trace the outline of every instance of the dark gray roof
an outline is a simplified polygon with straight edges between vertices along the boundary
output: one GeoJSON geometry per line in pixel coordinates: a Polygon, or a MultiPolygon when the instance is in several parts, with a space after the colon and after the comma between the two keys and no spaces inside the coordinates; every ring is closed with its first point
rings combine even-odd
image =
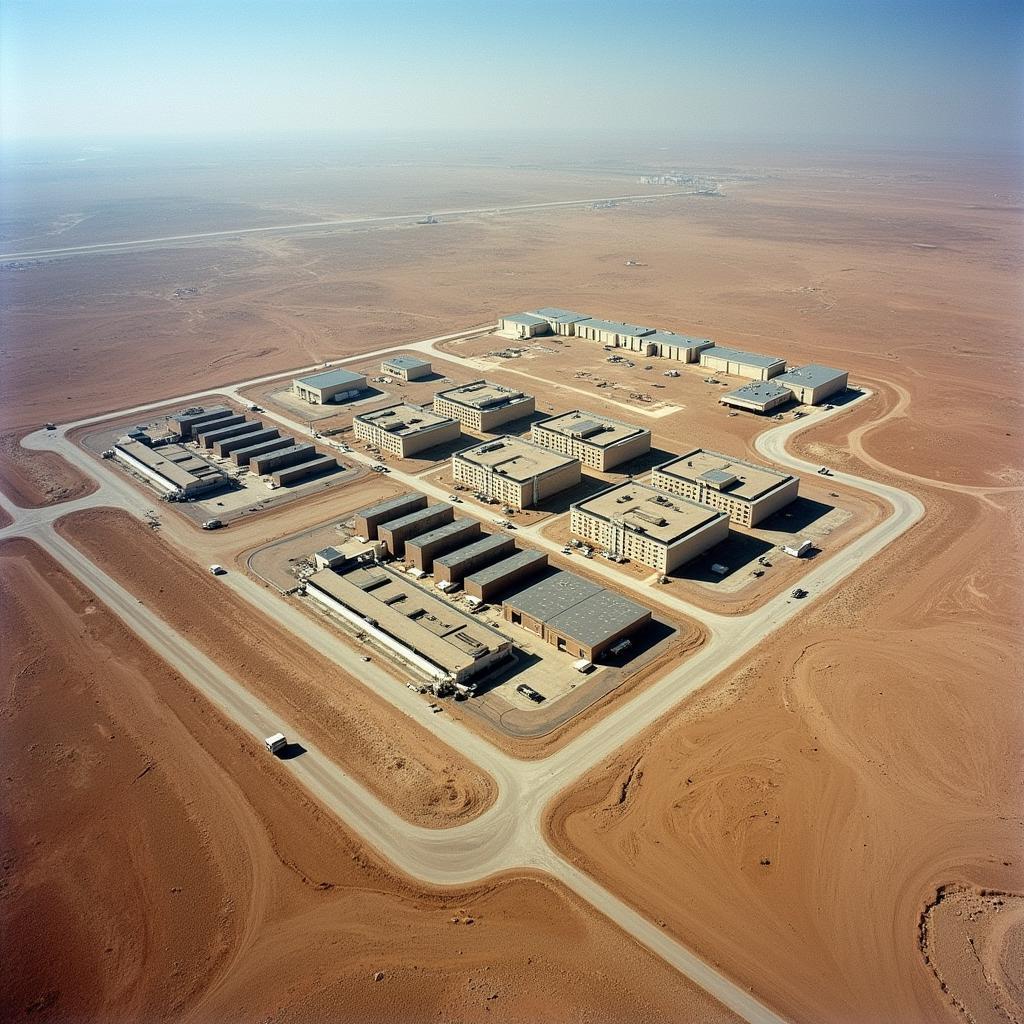
{"type": "Polygon", "coordinates": [[[494,549],[510,544],[512,539],[502,534],[488,534],[483,538],[471,544],[448,553],[434,560],[435,566],[439,564],[448,568],[460,565],[467,560],[494,549]]]}
{"type": "Polygon", "coordinates": [[[763,367],[770,367],[782,361],[781,357],[772,357],[716,345],[701,352],[701,357],[709,357],[722,358],[751,365],[763,367]]]}
{"type": "Polygon", "coordinates": [[[390,510],[403,507],[412,499],[422,499],[425,503],[427,498],[415,491],[407,491],[385,500],[356,510],[353,515],[357,516],[370,517],[386,513],[390,510]]]}
{"type": "Polygon", "coordinates": [[[393,520],[384,521],[379,523],[379,529],[385,529],[391,531],[402,528],[409,525],[413,525],[422,519],[426,519],[434,516],[446,509],[450,510],[452,506],[444,502],[434,504],[401,516],[393,520]]]}
{"type": "Polygon", "coordinates": [[[824,384],[830,383],[846,375],[847,371],[837,369],[817,364],[810,364],[791,370],[774,378],[776,382],[789,383],[811,387],[818,387],[824,384]]]}
{"type": "Polygon", "coordinates": [[[457,534],[471,527],[479,527],[478,521],[474,519],[458,518],[452,522],[431,530],[408,540],[405,545],[420,547],[432,543],[445,537],[457,534]]]}
{"type": "Polygon", "coordinates": [[[538,562],[546,562],[548,556],[536,550],[524,549],[485,568],[478,570],[466,578],[467,583],[471,582],[478,586],[483,586],[523,567],[538,562]]]}
{"type": "Polygon", "coordinates": [[[601,586],[575,574],[564,571],[560,571],[508,597],[504,601],[540,621],[548,622],[556,615],[584,599],[602,591],[601,586]]]}
{"type": "Polygon", "coordinates": [[[365,379],[363,375],[339,368],[334,368],[296,379],[305,385],[316,388],[322,388],[359,382],[365,379]]]}

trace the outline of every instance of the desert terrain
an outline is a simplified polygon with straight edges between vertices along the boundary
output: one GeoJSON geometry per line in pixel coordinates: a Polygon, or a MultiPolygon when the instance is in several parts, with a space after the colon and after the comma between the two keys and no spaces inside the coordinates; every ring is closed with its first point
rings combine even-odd
{"type": "MultiPolygon", "coordinates": [[[[12,443],[47,420],[68,420],[462,330],[508,312],[550,304],[712,338],[738,347],[841,367],[874,393],[846,415],[798,435],[793,453],[908,490],[924,501],[926,517],[873,561],[556,801],[546,825],[559,851],[784,1017],[796,1021],[1002,1021],[1022,1018],[1019,976],[1024,869],[1021,859],[1020,562],[1022,539],[1020,305],[1022,182],[997,160],[875,154],[724,159],[701,168],[725,180],[722,197],[679,197],[612,206],[461,215],[433,226],[395,224],[221,237],[0,264],[5,325],[0,395],[0,488],[19,505],[35,506],[85,493],[75,470],[12,443]]],[[[5,985],[15,1017],[35,1006],[55,1019],[102,1009],[156,1017],[280,1014],[281,1019],[374,1019],[399,1004],[461,1019],[727,1019],[727,1014],[573,898],[539,877],[495,881],[472,893],[440,893],[392,876],[368,848],[291,789],[286,775],[259,761],[260,787],[250,778],[254,752],[177,680],[131,668],[150,653],[98,607],[88,621],[107,630],[103,672],[81,680],[77,661],[40,647],[37,608],[81,631],[89,596],[23,542],[10,542],[4,560],[18,644],[4,661],[9,676],[66,681],[84,705],[128,671],[141,706],[117,704],[117,727],[139,747],[121,763],[89,754],[104,729],[80,719],[74,742],[33,740],[62,719],[38,698],[4,720],[21,731],[11,775],[19,785],[9,912],[41,950],[70,928],[86,930],[55,981],[28,952],[5,985]],[[67,904],[67,882],[37,821],[54,777],[66,817],[93,825],[107,795],[146,767],[145,751],[166,768],[138,781],[165,786],[166,814],[130,848],[116,818],[89,849],[126,889],[125,863],[158,888],[133,895],[133,949],[164,950],[191,923],[173,915],[177,865],[217,862],[196,879],[204,929],[188,964],[156,961],[139,973],[89,902],[67,904]],[[426,950],[449,949],[452,916],[483,923],[496,921],[491,944],[459,942],[478,975],[426,950]],[[489,1001],[484,967],[510,961],[511,980],[489,1001]],[[182,801],[199,771],[213,778],[194,806],[182,801]],[[567,1009],[555,984],[584,970],[567,1009]],[[189,763],[174,743],[216,747],[189,763]],[[118,957],[119,971],[96,971],[99,955],[118,957]],[[240,860],[254,865],[244,879],[222,867],[240,860]],[[97,771],[66,782],[83,760],[97,771]]],[[[353,680],[337,680],[345,705],[303,688],[280,653],[294,644],[270,623],[231,622],[230,604],[210,611],[188,599],[211,583],[200,571],[181,586],[160,573],[160,540],[122,516],[85,512],[65,521],[65,535],[269,700],[286,700],[345,766],[409,818],[440,826],[479,813],[491,800],[486,776],[426,732],[393,731],[394,716],[353,680]]],[[[430,208],[493,205],[608,186],[610,196],[638,188],[623,169],[590,177],[559,171],[543,189],[535,176],[458,168],[430,208]]],[[[672,395],[680,410],[656,422],[656,444],[748,453],[762,422],[721,412],[710,394],[689,380],[672,395]]],[[[232,228],[238,207],[183,219],[138,203],[130,234],[87,223],[64,244],[232,228]]],[[[268,178],[262,215],[377,213],[340,193],[298,208],[268,178]]],[[[304,516],[292,511],[245,524],[254,544],[304,516]]],[[[564,360],[542,356],[518,364],[549,386],[563,374],[564,360]]],[[[19,239],[39,240],[46,226],[24,224],[19,239]]]]}

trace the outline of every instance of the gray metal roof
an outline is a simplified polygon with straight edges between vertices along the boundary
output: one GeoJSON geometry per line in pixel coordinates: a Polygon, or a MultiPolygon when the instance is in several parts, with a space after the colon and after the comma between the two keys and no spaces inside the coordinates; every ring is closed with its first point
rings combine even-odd
{"type": "Polygon", "coordinates": [[[480,523],[476,519],[458,518],[451,522],[410,539],[406,541],[406,547],[412,546],[419,547],[424,546],[451,535],[455,535],[472,527],[478,527],[480,523]]]}
{"type": "Polygon", "coordinates": [[[511,542],[511,538],[503,534],[488,534],[483,538],[471,544],[448,553],[434,560],[435,565],[439,564],[448,568],[460,565],[467,560],[494,549],[505,546],[511,542]]]}
{"type": "Polygon", "coordinates": [[[393,509],[404,507],[411,499],[427,501],[424,495],[411,490],[379,502],[356,510],[353,514],[355,516],[370,517],[384,514],[393,509]]]}
{"type": "Polygon", "coordinates": [[[847,371],[837,369],[817,364],[810,364],[791,370],[774,378],[776,382],[789,383],[811,387],[818,387],[824,384],[831,383],[837,379],[847,375],[847,371]]]}
{"type": "Polygon", "coordinates": [[[339,368],[335,368],[296,379],[301,383],[310,387],[322,388],[359,382],[366,380],[363,375],[339,368]]]}
{"type": "Polygon", "coordinates": [[[781,378],[777,377],[767,381],[754,381],[724,394],[723,398],[733,397],[750,401],[766,401],[790,395],[789,390],[776,383],[781,378]]]}
{"type": "Polygon", "coordinates": [[[675,333],[668,331],[658,330],[644,338],[648,341],[669,344],[684,348],[695,347],[700,345],[709,346],[714,344],[709,338],[699,338],[675,333]]]}
{"type": "Polygon", "coordinates": [[[647,336],[655,332],[654,328],[635,325],[622,322],[614,322],[590,318],[580,323],[584,326],[629,336],[647,336]]]}
{"type": "Polygon", "coordinates": [[[531,311],[531,315],[535,315],[549,322],[560,323],[571,323],[589,319],[588,315],[575,312],[555,307],[544,307],[539,309],[531,311]]]}
{"type": "Polygon", "coordinates": [[[451,510],[452,506],[448,503],[440,502],[401,516],[393,520],[383,521],[378,524],[378,529],[383,529],[391,531],[412,525],[423,519],[431,518],[446,509],[451,510]]]}
{"type": "Polygon", "coordinates": [[[432,365],[429,361],[417,357],[400,355],[383,360],[385,365],[389,365],[404,369],[412,369],[432,365]]]}
{"type": "Polygon", "coordinates": [[[465,582],[483,586],[523,567],[538,562],[546,563],[547,557],[544,553],[529,549],[525,549],[482,569],[478,570],[466,578],[465,582]]]}
{"type": "Polygon", "coordinates": [[[548,322],[543,318],[527,313],[519,313],[501,317],[501,320],[529,326],[534,326],[548,322]]]}
{"type": "Polygon", "coordinates": [[[577,603],[603,591],[601,586],[573,573],[560,571],[507,597],[504,602],[524,612],[534,618],[545,622],[577,603]]]}
{"type": "Polygon", "coordinates": [[[202,421],[206,418],[216,418],[217,416],[231,414],[236,411],[225,405],[218,405],[203,408],[199,412],[191,413],[180,412],[171,414],[168,418],[182,424],[188,424],[197,420],[202,421]]]}
{"type": "Polygon", "coordinates": [[[701,352],[701,358],[708,357],[721,358],[760,367],[770,367],[784,361],[779,357],[772,357],[716,345],[701,352]]]}

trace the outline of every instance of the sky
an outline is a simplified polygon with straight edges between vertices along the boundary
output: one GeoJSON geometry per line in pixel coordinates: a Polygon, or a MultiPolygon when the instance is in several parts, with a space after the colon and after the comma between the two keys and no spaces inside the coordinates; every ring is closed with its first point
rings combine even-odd
{"type": "Polygon", "coordinates": [[[1018,148],[1024,110],[1024,2],[876,2],[872,0],[661,2],[563,2],[431,0],[175,0],[0,0],[0,131],[6,140],[314,132],[340,135],[417,133],[507,135],[512,148],[520,136],[627,134],[633,132],[791,138],[846,138],[882,144],[905,141],[1018,148]]]}

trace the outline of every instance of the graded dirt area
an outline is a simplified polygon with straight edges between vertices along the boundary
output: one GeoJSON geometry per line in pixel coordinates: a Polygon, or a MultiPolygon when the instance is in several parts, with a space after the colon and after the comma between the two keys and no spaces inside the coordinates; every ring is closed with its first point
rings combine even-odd
{"type": "Polygon", "coordinates": [[[184,558],[128,513],[103,508],[74,513],[56,523],[58,531],[249,689],[301,728],[303,734],[403,817],[420,824],[441,827],[474,817],[489,805],[495,796],[492,780],[450,748],[394,710],[365,685],[345,675],[338,666],[229,591],[199,565],[184,558]]]}
{"type": "MultiPolygon", "coordinates": [[[[969,496],[940,481],[931,489],[910,485],[926,501],[928,517],[838,591],[633,745],[556,806],[550,827],[559,846],[707,957],[795,1021],[897,1020],[961,1021],[958,1000],[974,1021],[1018,1019],[1024,1009],[1001,964],[1012,961],[1020,943],[1017,907],[1024,893],[1018,764],[1024,720],[1016,694],[1021,674],[1019,580],[1013,567],[1022,547],[1020,493],[969,496]],[[929,910],[946,886],[1002,893],[1001,924],[988,929],[981,970],[971,963],[977,943],[960,918],[929,910]]],[[[863,411],[817,441],[814,433],[801,443],[850,446],[844,435],[873,420],[863,411]]]]}
{"type": "Polygon", "coordinates": [[[408,1019],[478,1021],[662,1021],[681,1018],[726,1024],[735,1018],[553,883],[531,876],[502,878],[465,890],[425,890],[392,872],[333,819],[317,809],[277,763],[225,720],[34,544],[19,540],[0,543],[0,604],[5,622],[22,641],[0,661],[3,701],[0,734],[5,755],[1,930],[11,941],[0,965],[0,1018],[6,1021],[147,1020],[394,1021],[408,1019]]]}
{"type": "Polygon", "coordinates": [[[0,436],[0,489],[13,503],[26,508],[39,508],[84,497],[96,490],[96,484],[56,453],[43,451],[31,451],[20,446],[20,433],[10,432],[0,436]]]}

